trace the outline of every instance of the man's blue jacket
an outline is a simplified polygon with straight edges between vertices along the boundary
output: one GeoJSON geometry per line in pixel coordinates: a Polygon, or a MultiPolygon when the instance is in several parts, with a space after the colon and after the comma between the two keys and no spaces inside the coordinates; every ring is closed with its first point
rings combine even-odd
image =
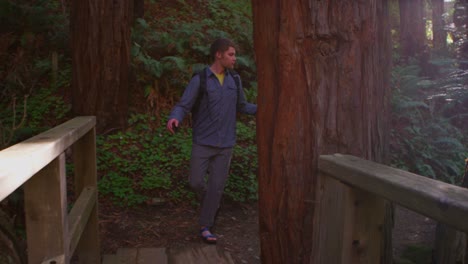
{"type": "Polygon", "coordinates": [[[181,123],[185,116],[191,112],[199,96],[201,96],[197,110],[193,112],[193,141],[195,144],[222,148],[233,147],[236,141],[236,113],[239,112],[247,114],[255,115],[257,110],[257,106],[246,101],[241,82],[239,81],[239,92],[234,78],[241,78],[237,75],[233,75],[230,71],[226,71],[223,84],[222,86],[218,79],[208,66],[206,69],[206,94],[201,94],[200,87],[200,74],[195,75],[191,80],[185,90],[180,100],[175,106],[170,114],[169,119],[175,118],[181,123]]]}

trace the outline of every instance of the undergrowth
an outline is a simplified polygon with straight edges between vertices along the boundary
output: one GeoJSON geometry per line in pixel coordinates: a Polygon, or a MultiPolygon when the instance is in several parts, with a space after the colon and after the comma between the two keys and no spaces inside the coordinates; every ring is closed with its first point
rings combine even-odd
{"type": "Polygon", "coordinates": [[[393,166],[435,179],[458,185],[463,172],[465,158],[468,158],[468,139],[464,133],[466,116],[465,106],[468,101],[468,92],[466,87],[468,79],[468,72],[456,69],[454,60],[440,59],[433,62],[441,65],[442,73],[445,77],[435,80],[419,77],[420,69],[416,64],[395,67],[392,72],[393,90],[392,110],[391,151],[391,161],[393,166]]]}
{"type": "Polygon", "coordinates": [[[247,89],[248,100],[255,99],[256,95],[256,70],[253,53],[253,39],[252,12],[250,2],[245,0],[232,2],[216,0],[206,2],[200,1],[198,6],[194,7],[184,1],[178,1],[177,5],[153,3],[148,7],[157,9],[162,8],[165,13],[161,18],[147,15],[143,18],[138,19],[132,31],[132,63],[135,70],[139,73],[137,80],[149,103],[147,107],[158,115],[161,110],[160,105],[177,100],[194,72],[198,71],[211,62],[209,54],[209,45],[217,38],[223,37],[229,38],[238,44],[236,70],[242,75],[243,87],[247,89]]]}
{"type": "MultiPolygon", "coordinates": [[[[110,135],[99,135],[97,142],[98,172],[102,177],[99,182],[99,189],[101,194],[108,197],[117,204],[123,206],[130,206],[146,202],[154,198],[161,198],[173,203],[188,202],[193,202],[195,196],[188,185],[189,162],[191,151],[191,128],[182,127],[175,135],[171,135],[162,123],[155,126],[156,117],[143,114],[134,114],[129,121],[131,126],[128,130],[110,135]]],[[[257,162],[255,141],[255,126],[251,123],[245,124],[238,122],[239,143],[234,150],[230,174],[224,196],[234,201],[251,201],[256,199],[257,189],[256,176],[257,162]]]]}

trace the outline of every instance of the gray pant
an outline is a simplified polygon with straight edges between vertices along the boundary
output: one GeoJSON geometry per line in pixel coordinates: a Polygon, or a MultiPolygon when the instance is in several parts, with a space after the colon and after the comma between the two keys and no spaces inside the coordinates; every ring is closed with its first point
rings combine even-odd
{"type": "Polygon", "coordinates": [[[233,148],[219,148],[208,146],[193,144],[191,157],[189,183],[201,200],[201,211],[199,221],[200,226],[204,226],[209,227],[213,226],[216,213],[219,207],[225,184],[228,177],[229,170],[232,153],[233,148]],[[208,171],[209,175],[207,181],[204,179],[208,171]]]}

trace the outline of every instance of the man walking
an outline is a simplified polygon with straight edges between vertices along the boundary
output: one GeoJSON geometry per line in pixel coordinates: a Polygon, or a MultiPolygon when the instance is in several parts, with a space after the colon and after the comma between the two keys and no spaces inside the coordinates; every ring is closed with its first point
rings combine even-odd
{"type": "Polygon", "coordinates": [[[192,112],[193,124],[193,142],[190,166],[189,184],[201,198],[201,210],[199,219],[200,235],[206,243],[216,243],[217,237],[209,231],[214,224],[214,219],[219,206],[228,175],[233,148],[236,140],[236,112],[255,115],[257,110],[257,105],[246,102],[239,75],[232,71],[236,61],[236,53],[235,44],[230,40],[222,38],[214,41],[210,48],[210,53],[213,63],[191,79],[180,100],[175,106],[170,114],[167,129],[173,134],[184,118],[188,113],[192,112]],[[209,179],[205,182],[205,175],[209,172],[209,179]]]}

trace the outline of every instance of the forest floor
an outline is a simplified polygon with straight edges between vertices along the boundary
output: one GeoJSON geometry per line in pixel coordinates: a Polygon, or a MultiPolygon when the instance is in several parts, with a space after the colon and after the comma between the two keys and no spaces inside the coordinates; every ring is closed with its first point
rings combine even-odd
{"type": "MultiPolygon", "coordinates": [[[[198,235],[197,224],[197,209],[191,205],[181,206],[162,205],[154,206],[150,205],[124,210],[101,201],[100,208],[100,227],[103,254],[114,254],[118,248],[126,248],[163,247],[176,250],[189,246],[201,246],[203,243],[198,235]]],[[[256,204],[243,204],[223,203],[219,213],[214,231],[219,236],[217,245],[219,249],[229,252],[235,261],[240,264],[247,263],[260,263],[260,249],[258,233],[258,212],[256,204]]],[[[432,249],[435,232],[435,221],[400,207],[396,207],[393,237],[394,258],[398,258],[409,245],[422,245],[432,249]]]]}

